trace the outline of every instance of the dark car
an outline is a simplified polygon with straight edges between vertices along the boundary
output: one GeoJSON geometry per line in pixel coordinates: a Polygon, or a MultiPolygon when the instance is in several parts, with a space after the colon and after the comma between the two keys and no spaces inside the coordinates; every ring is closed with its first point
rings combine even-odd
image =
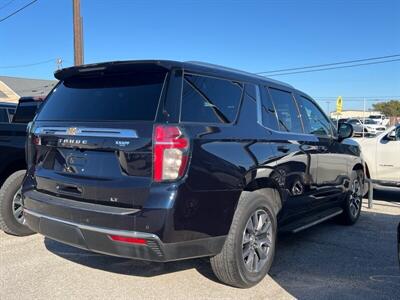
{"type": "Polygon", "coordinates": [[[4,102],[0,102],[0,123],[10,123],[12,120],[14,113],[15,115],[16,106],[17,106],[16,104],[4,102]]]}
{"type": "Polygon", "coordinates": [[[345,224],[355,224],[360,214],[364,179],[363,164],[357,144],[342,143],[352,132],[352,125],[342,124],[338,134],[329,120],[311,97],[287,84],[244,72],[204,63],[164,61],[128,61],[103,63],[63,69],[54,74],[61,81],[48,96],[29,131],[28,158],[28,171],[23,184],[25,221],[32,230],[64,243],[97,252],[124,257],[162,262],[206,256],[211,257],[212,269],[221,281],[237,287],[249,287],[259,282],[268,273],[274,257],[277,231],[296,232],[336,216],[345,224]]]}
{"type": "Polygon", "coordinates": [[[34,233],[27,227],[23,223],[22,203],[20,187],[26,171],[25,153],[26,135],[27,123],[31,121],[35,115],[37,109],[41,103],[42,98],[30,97],[23,97],[19,99],[18,107],[16,104],[0,104],[0,200],[0,229],[10,234],[17,235],[26,235],[34,233]],[[1,119],[2,110],[7,112],[7,116],[1,119]]]}

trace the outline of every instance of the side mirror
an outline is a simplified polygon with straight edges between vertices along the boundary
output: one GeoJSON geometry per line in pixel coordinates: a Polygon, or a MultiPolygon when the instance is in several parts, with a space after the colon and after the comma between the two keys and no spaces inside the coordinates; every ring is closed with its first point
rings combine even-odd
{"type": "Polygon", "coordinates": [[[400,141],[400,126],[396,128],[395,133],[395,140],[400,141]]]}
{"type": "Polygon", "coordinates": [[[353,133],[353,127],[351,124],[347,123],[341,123],[340,125],[339,123],[338,133],[338,137],[339,141],[341,141],[347,138],[348,138],[352,137],[353,133]]]}
{"type": "Polygon", "coordinates": [[[388,140],[394,141],[395,139],[396,141],[396,134],[394,130],[390,132],[387,136],[388,140]]]}

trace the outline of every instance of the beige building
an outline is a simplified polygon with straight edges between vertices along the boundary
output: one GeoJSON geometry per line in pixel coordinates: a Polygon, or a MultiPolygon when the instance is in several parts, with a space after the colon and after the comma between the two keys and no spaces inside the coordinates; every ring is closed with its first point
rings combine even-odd
{"type": "Polygon", "coordinates": [[[340,115],[337,115],[336,112],[332,112],[330,113],[330,117],[334,119],[343,118],[362,118],[366,117],[366,118],[372,115],[380,114],[380,112],[371,110],[370,111],[356,110],[343,110],[340,115]]]}
{"type": "Polygon", "coordinates": [[[23,78],[4,76],[0,76],[0,102],[17,103],[20,97],[29,96],[46,96],[50,91],[58,82],[54,80],[45,80],[37,79],[23,78]]]}

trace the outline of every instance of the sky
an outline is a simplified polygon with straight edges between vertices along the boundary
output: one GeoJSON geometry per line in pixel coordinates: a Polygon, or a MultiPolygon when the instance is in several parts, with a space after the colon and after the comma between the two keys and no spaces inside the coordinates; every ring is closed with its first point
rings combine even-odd
{"type": "MultiPolygon", "coordinates": [[[[209,62],[252,72],[257,72],[400,54],[400,1],[395,0],[359,1],[352,0],[342,1],[235,1],[213,0],[191,1],[187,0],[151,1],[127,0],[81,0],[81,12],[83,19],[84,43],[84,63],[130,59],[166,59],[184,61],[192,60],[209,62]]],[[[73,57],[72,0],[38,0],[37,2],[15,15],[0,23],[0,75],[32,78],[51,79],[56,68],[55,58],[62,58],[64,67],[72,66],[73,57]],[[14,67],[50,60],[52,61],[32,66],[14,67]]],[[[307,93],[319,101],[323,109],[333,109],[335,97],[343,95],[344,109],[362,109],[362,98],[366,97],[368,107],[378,99],[400,98],[400,61],[389,63],[325,71],[276,76],[272,78],[286,82],[307,93]]],[[[0,0],[0,20],[32,0],[0,0]]]]}

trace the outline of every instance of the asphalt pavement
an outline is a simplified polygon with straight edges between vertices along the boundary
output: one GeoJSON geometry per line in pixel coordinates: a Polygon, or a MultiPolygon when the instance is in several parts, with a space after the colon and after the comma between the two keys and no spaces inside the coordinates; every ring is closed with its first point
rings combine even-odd
{"type": "Polygon", "coordinates": [[[329,221],[294,235],[279,236],[276,257],[269,275],[257,286],[246,290],[229,287],[219,283],[212,273],[208,259],[199,259],[161,264],[111,257],[80,250],[37,235],[20,238],[0,233],[0,299],[179,299],[370,299],[400,299],[400,270],[397,255],[396,229],[400,219],[400,194],[392,192],[375,193],[374,209],[368,209],[364,203],[362,214],[357,224],[351,227],[338,225],[333,221],[329,221]]]}

